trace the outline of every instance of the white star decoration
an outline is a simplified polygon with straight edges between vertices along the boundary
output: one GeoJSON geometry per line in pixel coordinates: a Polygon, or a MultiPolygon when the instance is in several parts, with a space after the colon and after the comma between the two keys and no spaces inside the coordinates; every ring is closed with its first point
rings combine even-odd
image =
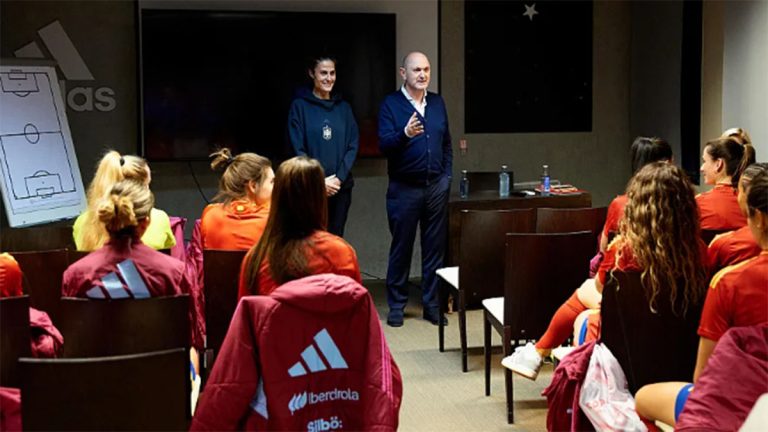
{"type": "Polygon", "coordinates": [[[533,21],[533,17],[539,13],[535,10],[536,4],[535,2],[532,6],[525,5],[525,7],[526,11],[522,14],[525,16],[529,17],[530,21],[533,21]]]}

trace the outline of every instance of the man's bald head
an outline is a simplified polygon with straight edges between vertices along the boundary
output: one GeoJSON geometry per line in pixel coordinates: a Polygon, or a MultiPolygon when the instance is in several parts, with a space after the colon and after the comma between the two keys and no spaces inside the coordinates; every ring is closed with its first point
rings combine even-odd
{"type": "Polygon", "coordinates": [[[407,69],[409,63],[416,61],[425,61],[429,63],[427,56],[423,53],[419,51],[414,51],[404,55],[401,66],[402,67],[407,69]]]}
{"type": "Polygon", "coordinates": [[[418,95],[419,99],[427,90],[430,80],[430,76],[431,70],[429,61],[426,55],[421,52],[415,51],[406,55],[403,59],[403,64],[400,68],[400,73],[407,91],[414,97],[418,95]]]}

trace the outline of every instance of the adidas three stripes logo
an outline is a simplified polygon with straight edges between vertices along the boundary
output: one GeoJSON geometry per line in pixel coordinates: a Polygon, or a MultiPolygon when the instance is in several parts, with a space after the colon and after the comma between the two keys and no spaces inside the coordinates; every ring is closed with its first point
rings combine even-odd
{"type": "Polygon", "coordinates": [[[311,374],[329,369],[347,369],[348,366],[344,358],[327,330],[323,329],[314,336],[314,342],[301,352],[301,359],[288,369],[288,374],[292,377],[302,376],[307,374],[307,368],[311,374]],[[314,348],[316,344],[318,349],[314,348]]]}

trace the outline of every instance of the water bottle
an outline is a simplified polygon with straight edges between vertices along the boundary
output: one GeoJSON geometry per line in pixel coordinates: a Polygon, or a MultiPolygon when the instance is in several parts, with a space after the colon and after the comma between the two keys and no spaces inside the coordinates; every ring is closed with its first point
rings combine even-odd
{"type": "Polygon", "coordinates": [[[463,199],[467,199],[469,194],[469,180],[467,174],[467,170],[462,170],[461,173],[462,175],[460,183],[460,198],[463,199]]]}
{"type": "Polygon", "coordinates": [[[500,174],[499,175],[499,197],[505,198],[509,196],[510,186],[510,179],[509,174],[507,171],[507,165],[502,165],[500,174]]]}
{"type": "Polygon", "coordinates": [[[541,178],[541,196],[549,196],[551,191],[550,180],[549,169],[548,165],[543,165],[543,168],[541,178]]]}

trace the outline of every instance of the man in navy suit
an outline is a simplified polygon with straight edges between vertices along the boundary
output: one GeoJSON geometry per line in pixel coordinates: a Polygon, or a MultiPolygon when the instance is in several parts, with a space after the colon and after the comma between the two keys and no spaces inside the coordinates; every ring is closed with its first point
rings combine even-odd
{"type": "Polygon", "coordinates": [[[392,235],[386,283],[389,308],[387,324],[396,328],[403,325],[403,313],[408,297],[408,279],[415,235],[420,224],[422,256],[422,288],[423,318],[437,325],[440,319],[437,296],[438,283],[435,270],[442,267],[447,238],[447,207],[452,165],[452,148],[446,108],[441,96],[427,91],[430,80],[430,62],[422,52],[411,52],[404,59],[399,71],[404,83],[401,89],[388,95],[381,105],[379,116],[379,146],[388,159],[389,186],[387,193],[387,210],[389,226],[392,235]]]}

